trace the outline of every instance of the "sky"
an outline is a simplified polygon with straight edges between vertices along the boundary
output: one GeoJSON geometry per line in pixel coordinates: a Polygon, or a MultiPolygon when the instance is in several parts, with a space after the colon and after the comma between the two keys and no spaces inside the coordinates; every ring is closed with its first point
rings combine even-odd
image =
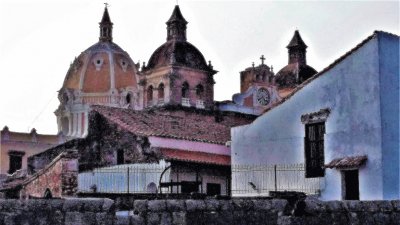
{"type": "MultiPolygon", "coordinates": [[[[214,88],[216,100],[227,100],[240,89],[239,72],[250,66],[253,61],[257,65],[261,63],[260,56],[264,54],[266,65],[273,66],[275,73],[287,64],[287,51],[286,47],[297,28],[308,47],[307,52],[307,63],[319,71],[326,67],[335,60],[378,29],[400,35],[399,14],[400,3],[396,1],[201,1],[179,0],[179,5],[183,15],[188,22],[187,39],[202,52],[207,61],[211,60],[215,70],[219,71],[215,76],[216,84],[214,88]]],[[[28,132],[35,126],[38,133],[53,134],[57,133],[56,119],[54,112],[58,106],[57,92],[61,87],[70,64],[79,54],[98,41],[99,25],[104,8],[104,0],[45,0],[0,0],[0,129],[7,125],[11,131],[28,132]]],[[[110,17],[114,25],[113,34],[114,42],[128,52],[134,62],[147,62],[155,49],[166,41],[166,22],[170,16],[177,0],[156,1],[132,0],[108,0],[110,17]]]]}

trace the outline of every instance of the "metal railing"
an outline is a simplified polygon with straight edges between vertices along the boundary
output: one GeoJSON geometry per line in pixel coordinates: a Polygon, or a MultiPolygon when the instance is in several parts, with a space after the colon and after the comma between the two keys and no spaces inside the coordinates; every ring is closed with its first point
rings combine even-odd
{"type": "Polygon", "coordinates": [[[204,101],[202,100],[197,100],[196,103],[196,108],[200,109],[204,109],[205,108],[204,101]]]}
{"type": "Polygon", "coordinates": [[[190,101],[190,99],[188,98],[182,98],[181,102],[182,106],[189,107],[191,106],[190,101]]]}
{"type": "Polygon", "coordinates": [[[304,164],[289,164],[287,165],[232,165],[232,191],[231,189],[232,196],[254,196],[261,195],[268,196],[270,191],[294,191],[303,192],[307,194],[319,194],[323,185],[324,179],[322,178],[305,178],[305,173],[304,164]]]}
{"type": "MultiPolygon", "coordinates": [[[[157,192],[161,174],[170,164],[162,161],[158,164],[129,164],[95,169],[89,172],[79,173],[78,178],[78,192],[85,193],[89,192],[94,193],[153,193],[157,192]]],[[[167,170],[162,179],[163,182],[170,181],[170,170],[167,170]]]]}

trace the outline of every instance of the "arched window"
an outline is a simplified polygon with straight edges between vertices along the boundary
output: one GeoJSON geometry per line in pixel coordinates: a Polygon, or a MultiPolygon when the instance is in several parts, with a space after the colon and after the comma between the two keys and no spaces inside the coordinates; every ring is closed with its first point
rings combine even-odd
{"type": "Polygon", "coordinates": [[[182,86],[182,97],[184,98],[188,98],[189,96],[189,84],[186,82],[184,82],[182,86]]]}
{"type": "Polygon", "coordinates": [[[158,88],[158,97],[159,101],[160,99],[164,99],[164,85],[165,84],[161,83],[158,88]]]}
{"type": "Polygon", "coordinates": [[[203,97],[204,89],[203,85],[199,84],[196,86],[196,94],[198,98],[198,99],[202,99],[203,97]]]}
{"type": "Polygon", "coordinates": [[[147,99],[148,103],[151,103],[153,100],[153,86],[149,86],[147,92],[147,99]]]}
{"type": "Polygon", "coordinates": [[[125,99],[127,104],[131,104],[132,98],[131,93],[129,93],[127,94],[125,99]]]}

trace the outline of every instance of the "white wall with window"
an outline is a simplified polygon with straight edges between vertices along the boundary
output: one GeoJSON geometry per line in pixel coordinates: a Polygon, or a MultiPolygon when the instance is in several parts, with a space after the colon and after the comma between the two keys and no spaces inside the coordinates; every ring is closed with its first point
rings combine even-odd
{"type": "Polygon", "coordinates": [[[231,130],[232,146],[232,165],[258,165],[291,164],[304,163],[307,170],[311,172],[311,177],[323,176],[325,180],[320,197],[324,200],[338,200],[347,198],[344,192],[351,193],[348,198],[353,198],[359,194],[358,198],[362,200],[389,199],[398,199],[400,195],[399,182],[399,74],[399,37],[394,35],[381,32],[376,32],[358,46],[309,81],[292,96],[258,118],[251,124],[244,126],[236,127],[231,130]],[[321,121],[313,122],[313,117],[318,117],[325,110],[330,111],[321,121]],[[360,158],[357,162],[344,167],[340,166],[340,162],[353,161],[360,158]],[[330,168],[322,168],[321,165],[331,163],[336,159],[330,168]],[[344,183],[351,178],[358,178],[358,182],[344,183]],[[387,99],[398,99],[393,101],[387,99]],[[390,138],[386,137],[390,133],[390,138]]]}

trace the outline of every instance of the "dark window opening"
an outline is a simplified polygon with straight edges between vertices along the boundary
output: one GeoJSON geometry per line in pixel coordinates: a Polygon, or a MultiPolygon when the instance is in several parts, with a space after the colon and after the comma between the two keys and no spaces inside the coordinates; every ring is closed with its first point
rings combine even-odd
{"type": "Polygon", "coordinates": [[[45,191],[44,196],[42,196],[46,199],[51,199],[52,198],[52,194],[49,188],[48,187],[45,191]]]}
{"type": "Polygon", "coordinates": [[[199,184],[197,182],[193,182],[183,181],[180,183],[182,184],[181,187],[181,193],[184,193],[188,194],[193,192],[198,193],[199,191],[199,184]]]}
{"type": "Polygon", "coordinates": [[[124,153],[123,149],[118,149],[117,154],[117,162],[118,166],[120,164],[124,164],[124,153]]]}
{"type": "Polygon", "coordinates": [[[200,84],[196,86],[196,94],[199,99],[201,99],[203,96],[204,91],[204,87],[200,84]]]}
{"type": "Polygon", "coordinates": [[[22,168],[22,161],[23,155],[26,153],[22,152],[10,152],[9,155],[9,168],[8,173],[11,174],[18,170],[22,168]]]}
{"type": "Polygon", "coordinates": [[[305,169],[306,175],[305,173],[306,178],[319,177],[324,176],[324,142],[325,126],[325,122],[319,122],[321,123],[305,124],[305,132],[306,136],[304,140],[305,148],[305,169]]]}
{"type": "Polygon", "coordinates": [[[147,97],[148,103],[151,103],[153,100],[153,86],[149,86],[147,92],[147,97]]]}
{"type": "Polygon", "coordinates": [[[221,185],[216,183],[207,183],[207,195],[211,196],[220,195],[221,195],[221,185]]]}
{"type": "Polygon", "coordinates": [[[188,98],[189,94],[189,86],[187,82],[184,82],[182,86],[182,97],[184,98],[188,98]]]}
{"type": "Polygon", "coordinates": [[[129,92],[126,97],[126,103],[129,104],[131,103],[131,95],[129,92]]]}
{"type": "Polygon", "coordinates": [[[344,170],[346,171],[342,171],[342,185],[343,199],[346,200],[359,200],[359,177],[358,170],[344,170]]]}
{"type": "Polygon", "coordinates": [[[164,85],[165,84],[161,83],[158,88],[158,99],[163,99],[164,97],[164,85]]]}

